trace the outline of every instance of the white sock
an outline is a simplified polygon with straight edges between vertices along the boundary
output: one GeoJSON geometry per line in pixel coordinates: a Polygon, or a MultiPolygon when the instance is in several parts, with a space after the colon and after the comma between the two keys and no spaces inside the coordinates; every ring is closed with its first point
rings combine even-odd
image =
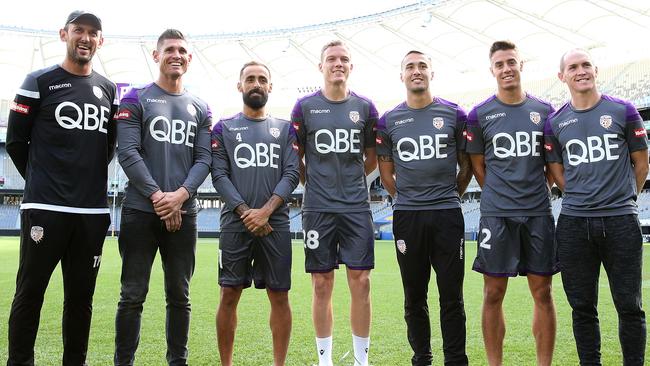
{"type": "Polygon", "coordinates": [[[328,336],[330,337],[320,338],[316,337],[317,352],[319,359],[319,366],[333,366],[332,357],[332,336],[328,336]]]}
{"type": "Polygon", "coordinates": [[[354,365],[357,366],[368,366],[368,357],[370,338],[359,337],[353,334],[352,336],[353,340],[354,356],[355,360],[354,365]]]}

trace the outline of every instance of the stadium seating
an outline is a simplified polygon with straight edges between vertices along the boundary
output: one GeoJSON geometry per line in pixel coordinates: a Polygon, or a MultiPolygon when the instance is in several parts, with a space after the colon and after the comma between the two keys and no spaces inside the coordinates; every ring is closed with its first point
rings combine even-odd
{"type": "Polygon", "coordinates": [[[18,205],[0,205],[0,229],[19,229],[20,225],[20,214],[18,205]]]}

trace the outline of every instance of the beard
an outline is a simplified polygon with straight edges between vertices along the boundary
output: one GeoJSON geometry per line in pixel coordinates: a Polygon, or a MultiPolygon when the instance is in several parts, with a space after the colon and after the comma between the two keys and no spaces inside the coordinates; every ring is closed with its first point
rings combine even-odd
{"type": "Polygon", "coordinates": [[[67,52],[67,57],[75,63],[81,65],[85,65],[91,62],[92,58],[94,55],[94,50],[91,50],[88,55],[89,56],[83,56],[79,55],[76,51],[76,45],[68,45],[67,52]]]}
{"type": "Polygon", "coordinates": [[[247,93],[243,93],[242,96],[244,104],[254,110],[258,110],[265,106],[268,100],[268,93],[261,90],[256,89],[247,93]]]}

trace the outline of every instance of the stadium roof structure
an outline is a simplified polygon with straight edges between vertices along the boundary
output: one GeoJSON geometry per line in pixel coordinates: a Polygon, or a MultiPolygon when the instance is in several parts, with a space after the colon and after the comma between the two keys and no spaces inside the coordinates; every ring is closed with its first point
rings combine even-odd
{"type": "MultiPolygon", "coordinates": [[[[399,78],[400,62],[406,51],[416,49],[431,55],[435,74],[433,89],[437,95],[463,97],[469,90],[487,96],[494,83],[488,71],[488,48],[494,40],[509,39],[516,43],[525,59],[524,82],[556,79],[560,57],[566,50],[577,47],[590,49],[598,65],[619,65],[649,58],[650,50],[642,44],[644,35],[650,34],[650,2],[623,0],[430,0],[410,3],[392,9],[355,17],[305,26],[252,30],[248,32],[204,34],[188,34],[194,58],[185,83],[196,93],[208,101],[219,116],[239,111],[241,99],[235,88],[241,65],[252,59],[266,63],[272,72],[274,88],[269,104],[272,111],[286,115],[298,96],[318,89],[323,80],[318,70],[321,46],[332,39],[340,39],[351,45],[354,68],[350,81],[355,90],[374,99],[382,110],[403,100],[404,90],[399,78]]],[[[0,99],[11,99],[26,73],[62,61],[65,50],[56,32],[28,29],[6,25],[0,27],[0,74],[4,77],[0,89],[0,99]]],[[[105,46],[99,51],[94,63],[96,69],[118,83],[142,84],[152,81],[157,75],[157,66],[150,57],[157,36],[121,35],[106,34],[105,46]]],[[[537,88],[543,92],[559,86],[547,83],[537,88]]]]}

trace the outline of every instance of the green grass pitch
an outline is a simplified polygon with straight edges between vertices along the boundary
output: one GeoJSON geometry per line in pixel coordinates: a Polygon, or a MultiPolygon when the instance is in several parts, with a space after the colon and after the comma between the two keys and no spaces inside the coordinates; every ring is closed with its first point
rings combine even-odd
{"type": "MultiPolygon", "coordinates": [[[[411,352],[407,342],[403,317],[403,294],[392,242],[378,241],[376,247],[376,268],[372,274],[372,300],[373,308],[370,359],[372,365],[410,365],[411,352]]],[[[191,288],[192,315],[189,365],[219,365],[214,318],[218,302],[217,267],[217,239],[200,239],[197,248],[197,265],[191,288]]],[[[114,317],[119,294],[120,259],[115,238],[107,238],[94,299],[94,311],[88,358],[89,365],[112,365],[114,317]]],[[[235,365],[272,365],[270,332],[268,328],[268,302],[264,291],[249,289],[243,293],[239,308],[239,323],[235,343],[235,365]]],[[[532,303],[525,278],[510,279],[504,306],[507,324],[504,352],[504,365],[535,365],[534,339],[530,330],[532,303]]],[[[293,328],[288,357],[288,365],[310,365],[317,362],[310,311],[311,297],[311,279],[303,270],[303,252],[301,243],[294,242],[291,300],[293,311],[293,328]]],[[[161,265],[158,257],[155,263],[148,297],[144,311],[140,344],[136,357],[136,365],[165,365],[165,308],[161,265]]],[[[36,365],[55,365],[61,362],[61,320],[62,292],[61,275],[58,267],[52,277],[43,308],[36,346],[36,365]]],[[[482,276],[470,270],[476,248],[476,243],[468,243],[466,256],[465,299],[467,318],[467,351],[472,365],[486,365],[480,324],[480,313],[482,297],[482,276]]],[[[17,238],[0,238],[0,364],[5,364],[7,356],[7,322],[15,285],[19,246],[17,238]]],[[[338,270],[334,295],[334,357],[336,365],[353,365],[349,320],[349,298],[344,270],[338,270]]],[[[599,309],[601,324],[603,365],[622,364],[617,333],[617,318],[603,269],[600,285],[599,309]]],[[[578,365],[571,327],[571,314],[558,275],[554,280],[554,296],[557,309],[558,327],[554,365],[578,365]]],[[[430,304],[434,366],[443,364],[439,326],[437,291],[433,278],[430,288],[430,304]]],[[[643,288],[645,308],[648,309],[650,288],[650,247],[644,246],[643,288]]]]}

